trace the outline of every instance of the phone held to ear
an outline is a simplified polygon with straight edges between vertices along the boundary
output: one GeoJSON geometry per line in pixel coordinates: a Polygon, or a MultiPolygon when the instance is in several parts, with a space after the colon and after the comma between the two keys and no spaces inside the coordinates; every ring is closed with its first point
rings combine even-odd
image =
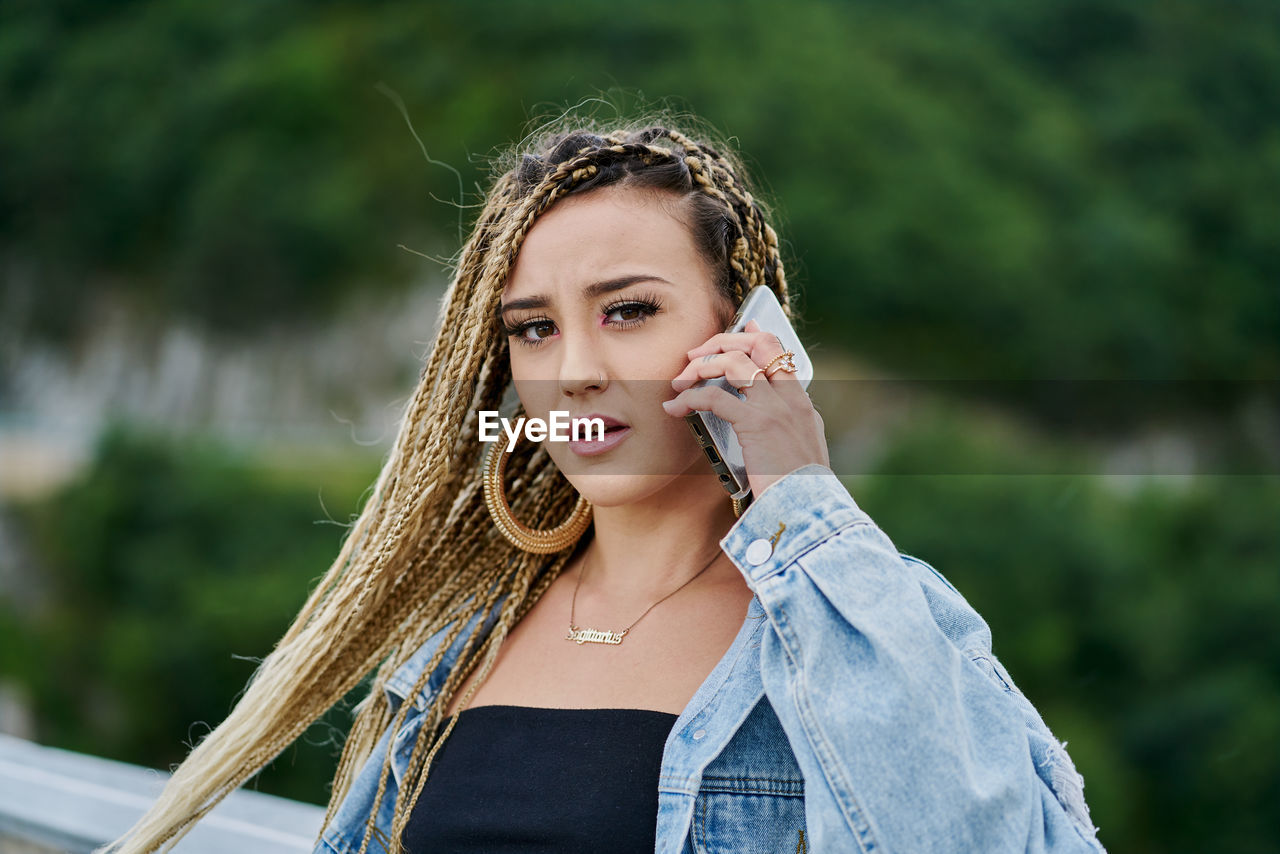
{"type": "MultiPolygon", "coordinates": [[[[721,484],[733,499],[741,500],[749,496],[750,490],[741,446],[731,425],[709,411],[696,411],[686,416],[686,421],[706,454],[721,484]]],[[[794,352],[795,376],[806,390],[813,376],[812,364],[772,290],[766,286],[756,286],[748,294],[725,332],[741,332],[749,321],[755,320],[762,331],[778,336],[785,351],[794,352]]],[[[723,377],[701,381],[698,385],[716,385],[743,400],[746,396],[723,377]]]]}

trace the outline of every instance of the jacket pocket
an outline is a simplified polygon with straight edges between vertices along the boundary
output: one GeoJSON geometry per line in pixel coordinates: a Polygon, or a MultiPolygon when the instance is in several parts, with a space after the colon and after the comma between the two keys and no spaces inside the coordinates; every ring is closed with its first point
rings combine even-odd
{"type": "Polygon", "coordinates": [[[794,854],[798,851],[809,853],[805,820],[805,783],[788,739],[769,701],[762,697],[753,708],[726,747],[704,770],[685,851],[706,854],[794,854]]]}
{"type": "Polygon", "coordinates": [[[696,800],[689,849],[698,854],[792,854],[809,851],[806,834],[803,780],[788,780],[705,778],[701,792],[696,800]]]}

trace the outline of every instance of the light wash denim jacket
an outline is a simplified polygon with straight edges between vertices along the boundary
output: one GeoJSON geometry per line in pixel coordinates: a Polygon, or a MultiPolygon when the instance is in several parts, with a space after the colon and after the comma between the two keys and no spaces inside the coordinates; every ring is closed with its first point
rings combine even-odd
{"type": "MultiPolygon", "coordinates": [[[[656,847],[657,854],[839,852],[930,854],[934,852],[1102,852],[1083,797],[1083,782],[1065,751],[992,653],[989,626],[932,566],[898,551],[829,469],[814,464],[794,471],[764,491],[720,542],[756,594],[735,640],[679,716],[665,744],[659,783],[656,847]]],[[[461,651],[461,637],[431,677],[399,732],[385,732],[314,851],[318,854],[354,854],[359,848],[389,740],[393,738],[392,772],[375,827],[389,834],[394,798],[426,709],[461,651]]],[[[429,639],[388,681],[386,690],[394,709],[404,701],[442,639],[443,632],[429,639]]],[[[369,851],[383,851],[374,834],[369,851]]]]}

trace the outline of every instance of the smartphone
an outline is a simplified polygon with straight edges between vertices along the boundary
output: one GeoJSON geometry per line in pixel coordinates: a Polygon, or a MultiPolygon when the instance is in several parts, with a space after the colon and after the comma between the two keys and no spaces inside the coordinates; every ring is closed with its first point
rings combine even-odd
{"type": "MultiPolygon", "coordinates": [[[[750,492],[741,446],[731,425],[709,411],[695,411],[685,418],[707,457],[721,484],[734,500],[744,499],[750,492]]],[[[813,376],[812,364],[774,293],[769,287],[761,285],[751,289],[725,332],[741,332],[748,322],[754,319],[762,330],[778,336],[785,351],[794,352],[795,376],[806,390],[813,376]]],[[[746,396],[723,377],[700,381],[699,385],[716,385],[741,398],[746,396]]],[[[762,374],[757,377],[757,382],[765,380],[762,374]]]]}

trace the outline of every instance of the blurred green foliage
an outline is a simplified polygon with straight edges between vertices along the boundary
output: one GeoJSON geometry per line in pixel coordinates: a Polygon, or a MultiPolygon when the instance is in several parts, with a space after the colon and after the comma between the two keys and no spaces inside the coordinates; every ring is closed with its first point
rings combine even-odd
{"type": "MultiPolygon", "coordinates": [[[[0,194],[0,315],[30,333],[73,343],[103,289],[165,319],[181,315],[229,335],[256,336],[280,323],[330,316],[356,291],[392,291],[437,271],[395,244],[447,259],[459,249],[491,156],[539,117],[611,91],[599,114],[668,96],[733,136],[774,206],[815,349],[849,349],[887,368],[918,377],[1273,379],[1280,373],[1280,7],[1274,2],[951,0],[648,3],[626,7],[596,2],[275,2],[219,5],[188,0],[12,0],[0,6],[0,194]],[[435,164],[427,162],[381,82],[398,94],[435,164]]],[[[1047,472],[1086,450],[1044,440],[1023,445],[951,411],[896,435],[878,473],[849,480],[854,495],[902,549],[934,564],[992,625],[996,652],[1076,759],[1102,840],[1116,852],[1269,852],[1280,834],[1280,613],[1280,490],[1275,477],[1115,478],[907,474],[955,468],[1047,472]]],[[[313,523],[353,510],[378,461],[307,464],[115,431],[104,438],[90,471],[60,493],[18,510],[45,592],[39,608],[0,600],[0,670],[32,694],[41,741],[163,768],[227,713],[252,672],[336,554],[343,528],[313,523]]],[[[322,803],[348,717],[338,708],[258,779],[260,789],[322,803]]],[[[1231,388],[1209,381],[1174,404],[1211,413],[1230,402],[1231,388]]],[[[1051,390],[1007,396],[1022,410],[1054,411],[1051,390]]]]}
{"type": "Polygon", "coordinates": [[[777,204],[795,277],[802,282],[813,334],[918,376],[1274,378],[1280,369],[1280,122],[1280,7],[1268,0],[1137,2],[1022,0],[902,2],[654,2],[633,6],[563,0],[453,4],[408,1],[239,4],[14,0],[0,9],[0,231],[14,260],[37,267],[38,292],[8,298],[50,335],[80,320],[65,308],[89,286],[110,280],[164,314],[186,312],[222,329],[252,331],[275,319],[329,313],[354,289],[401,287],[419,271],[397,242],[447,258],[472,212],[449,202],[473,202],[487,155],[514,138],[531,114],[549,115],[615,85],[646,97],[672,96],[735,137],[777,204]],[[426,163],[380,82],[400,93],[431,155],[460,173],[426,163]]]}
{"type": "MultiPolygon", "coordinates": [[[[19,508],[37,565],[42,605],[18,613],[0,598],[0,671],[21,682],[33,698],[40,741],[159,768],[181,761],[188,748],[228,714],[257,664],[272,648],[302,604],[308,590],[333,561],[345,530],[331,514],[356,510],[357,495],[374,480],[377,459],[317,471],[293,470],[212,444],[168,441],[116,429],[103,436],[94,464],[82,479],[45,501],[19,508]]],[[[336,764],[332,751],[351,722],[339,708],[315,726],[261,777],[263,789],[303,799],[320,800],[336,764]]]]}
{"type": "Polygon", "coordinates": [[[984,456],[1001,469],[1052,470],[1027,452],[993,445],[961,422],[910,427],[891,448],[877,474],[847,480],[855,498],[901,549],[931,563],[961,591],[992,628],[994,651],[1069,751],[1086,781],[1085,793],[1101,840],[1114,852],[1259,852],[1273,849],[1280,825],[1274,806],[1280,798],[1280,632],[1280,478],[1273,476],[1160,477],[1023,475],[916,475],[945,468],[956,455],[971,457],[977,471],[984,456]]]}
{"type": "MultiPolygon", "coordinates": [[[[1273,477],[1125,478],[1022,475],[914,475],[956,454],[995,454],[995,446],[955,419],[905,430],[876,473],[847,480],[854,496],[902,550],[929,562],[950,579],[991,625],[996,653],[1060,739],[1068,741],[1104,844],[1113,850],[1138,852],[1267,851],[1280,828],[1273,806],[1280,794],[1280,588],[1279,479],[1273,477]]],[[[228,713],[254,666],[238,656],[263,657],[288,625],[306,591],[335,555],[342,529],[316,525],[337,508],[354,508],[361,484],[372,481],[372,459],[338,471],[299,470],[206,444],[188,445],[117,432],[105,439],[90,473],[60,494],[26,509],[39,568],[51,585],[44,609],[0,613],[0,667],[33,695],[41,741],[159,767],[181,760],[189,741],[228,713]]],[[[350,715],[346,707],[333,710],[253,784],[262,790],[323,803],[350,715]]],[[[1027,471],[1044,470],[1022,450],[1027,471]]]]}

